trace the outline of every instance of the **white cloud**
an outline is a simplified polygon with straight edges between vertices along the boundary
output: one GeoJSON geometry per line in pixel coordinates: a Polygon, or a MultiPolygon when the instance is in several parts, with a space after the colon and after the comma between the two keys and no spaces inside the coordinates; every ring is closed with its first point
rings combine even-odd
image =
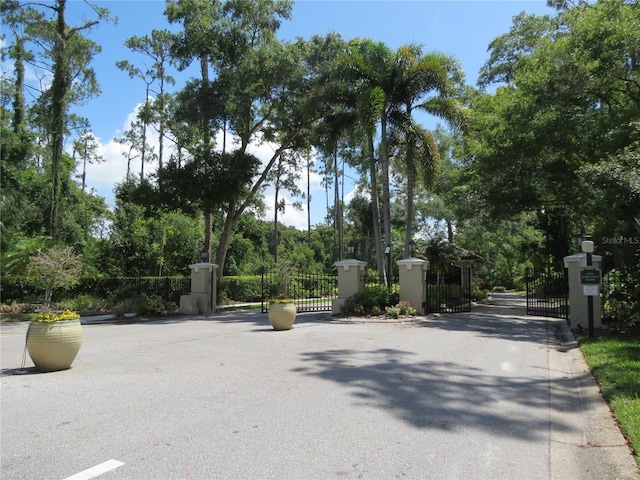
{"type": "MultiPolygon", "coordinates": [[[[294,227],[300,230],[306,230],[308,225],[307,210],[306,201],[302,206],[302,210],[295,208],[290,204],[294,203],[295,198],[279,195],[279,200],[284,200],[285,204],[285,213],[279,212],[278,217],[278,222],[285,225],[294,227]]],[[[274,218],[274,204],[275,196],[271,194],[269,195],[265,195],[265,204],[266,208],[262,220],[273,222],[274,218]]]]}
{"type": "MultiPolygon", "coordinates": [[[[101,138],[96,138],[99,148],[99,154],[103,157],[103,162],[87,165],[87,169],[86,180],[88,185],[96,190],[99,195],[104,197],[107,204],[112,208],[115,204],[115,196],[113,190],[116,184],[122,182],[126,177],[128,163],[132,175],[140,175],[141,165],[141,161],[139,157],[134,154],[135,158],[128,162],[129,147],[128,145],[119,143],[113,138],[102,144],[101,138]]],[[[131,128],[131,123],[135,121],[137,113],[142,104],[138,104],[131,113],[127,116],[122,129],[117,132],[119,134],[131,128]]],[[[158,142],[157,137],[149,135],[148,142],[157,150],[158,142]]],[[[145,174],[154,171],[154,165],[145,165],[145,174]]]]}
{"type": "MultiPolygon", "coordinates": [[[[100,138],[96,138],[99,148],[99,152],[105,162],[87,165],[87,183],[90,188],[94,188],[99,196],[104,197],[108,205],[113,208],[115,204],[114,186],[125,179],[127,171],[127,158],[129,150],[129,146],[110,139],[103,143],[100,138]]],[[[303,211],[294,209],[292,205],[287,205],[285,213],[279,215],[279,222],[303,230],[307,230],[307,209],[306,200],[299,198],[294,198],[283,191],[286,204],[290,204],[298,201],[303,203],[303,211]]],[[[324,218],[324,188],[322,184],[322,176],[313,171],[310,175],[310,189],[312,197],[312,223],[321,223],[324,218]],[[322,192],[321,196],[316,194],[322,192]]],[[[278,146],[269,142],[254,142],[248,147],[248,152],[256,156],[264,167],[272,157],[278,146]]],[[[272,187],[266,186],[263,191],[265,198],[266,212],[263,219],[268,221],[273,220],[273,212],[274,193],[272,187]]],[[[136,120],[137,113],[142,104],[138,104],[127,117],[122,128],[117,132],[118,136],[130,128],[132,122],[136,120]]],[[[141,167],[140,158],[136,157],[130,161],[129,169],[132,175],[139,175],[141,167]]],[[[149,129],[147,141],[157,152],[159,144],[157,134],[153,129],[149,129]]],[[[302,167],[299,189],[306,194],[307,190],[306,168],[302,167]]],[[[236,136],[227,135],[227,149],[237,147],[238,141],[236,136]]],[[[145,175],[155,171],[155,165],[145,164],[145,175]]],[[[222,145],[222,132],[216,137],[217,145],[222,145]]],[[[165,151],[170,150],[172,146],[165,144],[165,151]]],[[[306,161],[300,163],[306,166],[306,161]]]]}

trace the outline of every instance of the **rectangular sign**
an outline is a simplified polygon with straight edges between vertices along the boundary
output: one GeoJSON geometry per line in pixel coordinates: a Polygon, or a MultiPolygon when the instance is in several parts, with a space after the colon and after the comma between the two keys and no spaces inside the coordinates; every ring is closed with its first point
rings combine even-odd
{"type": "Polygon", "coordinates": [[[597,285],[583,285],[583,295],[588,296],[599,296],[599,286],[597,285]]]}
{"type": "Polygon", "coordinates": [[[601,285],[601,269],[591,266],[587,266],[580,269],[580,280],[582,285],[601,285]]]}

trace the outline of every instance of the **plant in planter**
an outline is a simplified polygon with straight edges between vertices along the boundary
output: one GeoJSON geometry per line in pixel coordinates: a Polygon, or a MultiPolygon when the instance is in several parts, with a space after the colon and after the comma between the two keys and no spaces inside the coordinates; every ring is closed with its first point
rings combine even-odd
{"type": "Polygon", "coordinates": [[[67,310],[61,313],[47,312],[38,313],[30,324],[27,332],[26,347],[33,362],[38,370],[46,372],[62,370],[70,368],[81,346],[83,339],[83,332],[78,313],[67,310]]]}
{"type": "Polygon", "coordinates": [[[272,326],[276,330],[288,330],[292,328],[297,314],[296,306],[293,300],[288,297],[290,281],[293,272],[291,266],[287,264],[279,264],[275,266],[275,285],[276,297],[269,299],[268,317],[272,326]]]}
{"type": "Polygon", "coordinates": [[[55,312],[50,311],[52,294],[56,288],[69,288],[78,283],[82,268],[82,263],[71,247],[61,247],[55,246],[45,251],[38,251],[37,255],[32,258],[27,268],[28,274],[35,279],[35,283],[45,288],[44,312],[36,314],[27,331],[26,348],[36,368],[42,371],[54,371],[68,369],[77,355],[83,340],[83,333],[79,314],[71,311],[55,312]]]}

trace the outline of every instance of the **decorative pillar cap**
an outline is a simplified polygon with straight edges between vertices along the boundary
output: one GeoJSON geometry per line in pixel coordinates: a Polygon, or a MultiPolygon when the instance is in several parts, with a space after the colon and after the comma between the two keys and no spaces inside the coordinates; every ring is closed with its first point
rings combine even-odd
{"type": "Polygon", "coordinates": [[[405,266],[407,270],[412,270],[414,266],[420,267],[424,270],[428,270],[429,266],[429,261],[421,259],[415,257],[411,257],[405,259],[399,260],[395,263],[399,266],[405,266]]]}
{"type": "MultiPolygon", "coordinates": [[[[564,262],[564,268],[568,268],[571,263],[577,262],[584,266],[586,265],[586,261],[587,253],[577,253],[563,258],[564,262]]],[[[598,255],[592,255],[592,261],[597,262],[602,262],[602,256],[598,255]]]]}
{"type": "Polygon", "coordinates": [[[211,271],[219,268],[220,267],[216,264],[205,262],[202,262],[198,263],[189,265],[189,268],[193,270],[197,273],[200,269],[207,269],[211,271]]]}
{"type": "Polygon", "coordinates": [[[346,272],[352,267],[357,268],[363,271],[366,265],[366,262],[354,259],[346,259],[334,263],[334,266],[338,268],[343,267],[346,272]]]}

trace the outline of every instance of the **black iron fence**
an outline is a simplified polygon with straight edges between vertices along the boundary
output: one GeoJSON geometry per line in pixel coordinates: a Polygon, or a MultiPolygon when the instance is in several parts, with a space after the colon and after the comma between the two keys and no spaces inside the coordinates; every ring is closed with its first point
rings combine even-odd
{"type": "MultiPolygon", "coordinates": [[[[160,297],[164,300],[179,304],[180,296],[189,294],[191,289],[191,277],[126,277],[122,278],[82,278],[78,284],[69,290],[57,289],[54,294],[54,301],[71,298],[84,294],[90,295],[98,298],[119,300],[129,298],[135,298],[143,295],[160,297]]],[[[41,303],[45,294],[43,289],[23,280],[14,281],[3,279],[1,286],[1,298],[3,303],[41,303]]]]}
{"type": "Polygon", "coordinates": [[[568,279],[565,269],[558,270],[551,268],[526,268],[526,292],[527,314],[532,315],[568,319],[569,314],[568,287],[568,279]]]}
{"type": "Polygon", "coordinates": [[[262,276],[262,312],[267,312],[269,300],[273,298],[285,297],[294,301],[298,312],[327,311],[332,311],[332,302],[337,296],[338,286],[337,275],[301,271],[297,270],[284,273],[280,268],[272,267],[263,271],[262,276]]]}
{"type": "Polygon", "coordinates": [[[425,311],[428,313],[446,313],[471,312],[471,273],[469,269],[457,269],[449,272],[427,272],[426,277],[426,298],[425,311]]]}
{"type": "Polygon", "coordinates": [[[640,321],[640,275],[634,274],[630,271],[611,270],[603,272],[601,291],[602,320],[606,322],[617,322],[640,321]]]}

